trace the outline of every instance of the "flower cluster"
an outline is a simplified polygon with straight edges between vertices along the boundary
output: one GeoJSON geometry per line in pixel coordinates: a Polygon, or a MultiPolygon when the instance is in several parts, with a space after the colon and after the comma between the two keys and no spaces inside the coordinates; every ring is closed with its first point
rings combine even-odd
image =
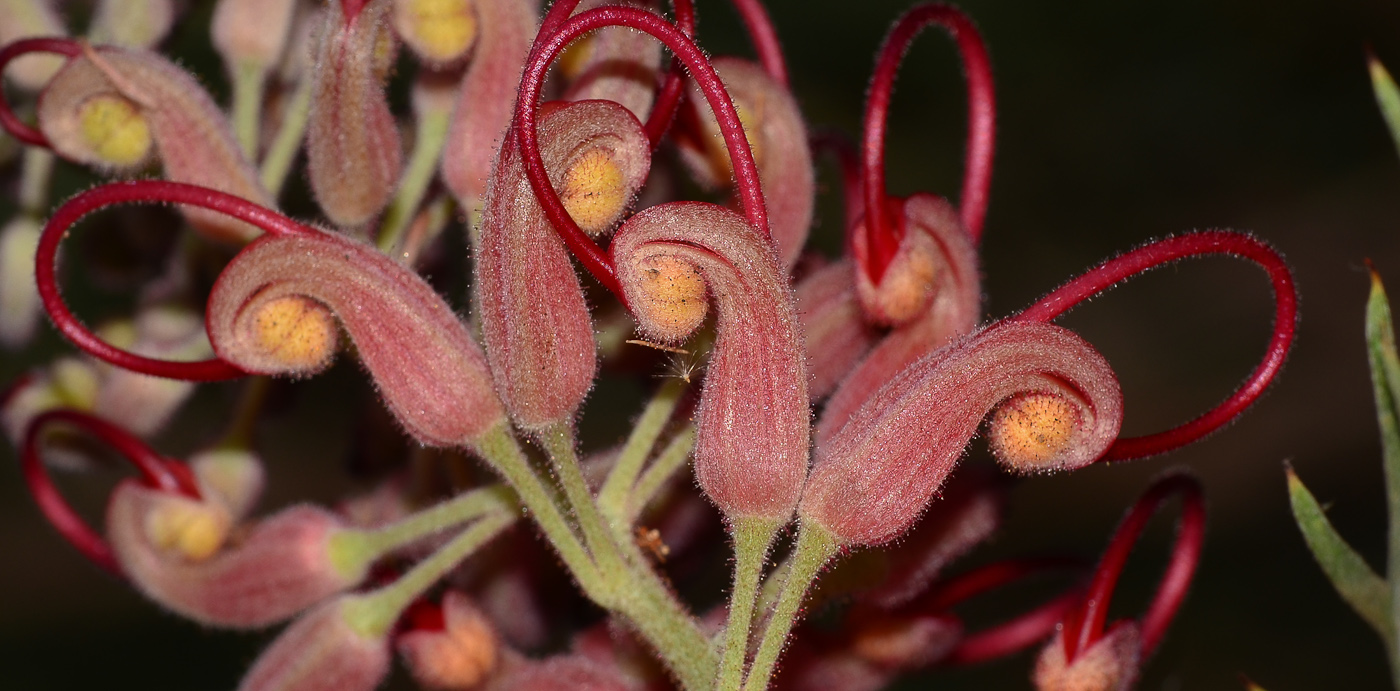
{"type": "Polygon", "coordinates": [[[780,42],[759,0],[733,0],[759,59],[709,56],[699,47],[693,1],[556,0],[543,13],[529,0],[219,0],[210,33],[234,88],[225,108],[158,47],[177,13],[170,0],[100,1],[86,38],[72,38],[48,1],[0,0],[0,68],[20,97],[0,103],[0,127],[25,146],[21,207],[0,237],[0,340],[12,348],[29,342],[41,311],[80,352],[29,373],[0,399],[0,412],[39,510],[79,551],[162,607],[206,626],[249,629],[291,622],[242,679],[245,691],[376,688],[398,658],[422,687],[436,689],[875,689],[915,669],[983,662],[1047,641],[1032,676],[1039,689],[1129,689],[1184,598],[1201,548],[1205,517],[1199,483],[1179,472],[1161,476],[1130,511],[1089,580],[1014,619],[973,630],[953,609],[964,600],[1044,572],[1083,573],[1078,560],[1034,555],[948,576],[946,567],[998,530],[1011,480],[985,467],[953,472],[981,429],[1005,473],[1021,477],[1161,454],[1209,435],[1248,408],[1279,371],[1292,343],[1297,305],[1290,271],[1274,250],[1248,234],[1212,230],[1163,239],[1107,260],[1016,314],[985,320],[978,252],[990,193],[996,115],[990,59],[974,22],[948,4],[916,5],[898,19],[877,56],[858,146],[835,133],[812,134],[791,91],[780,42]],[[1132,439],[1119,434],[1126,403],[1109,361],[1055,319],[1121,281],[1181,258],[1232,255],[1262,267],[1275,293],[1274,332],[1263,359],[1233,395],[1200,416],[1168,430],[1132,439]],[[342,352],[359,362],[403,434],[421,447],[465,451],[487,471],[423,493],[396,472],[370,493],[333,508],[304,504],[257,516],[265,475],[254,432],[271,378],[315,377],[342,352]],[[968,78],[968,132],[964,183],[956,205],[934,192],[892,197],[883,185],[886,119],[902,54],[931,25],[955,38],[968,78]],[[59,286],[60,244],[83,217],[113,205],[174,204],[190,234],[129,320],[91,329],[68,308],[59,286]],[[1140,619],[1107,625],[1107,601],[1147,518],[1170,496],[1181,495],[1180,531],[1158,594],[1140,619]],[[621,447],[583,455],[580,436],[588,395],[601,375],[650,379],[661,352],[704,366],[661,381],[621,447]],[[148,444],[201,382],[246,378],[246,393],[226,432],[188,460],[165,457],[148,444]],[[53,488],[51,470],[84,472],[103,451],[126,459],[139,473],[112,490],[102,530],[89,526],[53,488]],[[814,157],[833,153],[844,172],[845,252],[831,260],[806,248],[817,192],[814,157]],[[728,605],[681,599],[659,563],[723,559],[733,550],[728,605]],[[113,178],[50,209],[48,183],[55,156],[113,178]],[[471,265],[468,321],[424,278],[425,266],[471,265]],[[300,152],[320,222],[299,222],[276,210],[300,152]],[[558,614],[554,563],[604,615],[590,628],[558,614]],[[464,220],[470,262],[446,258],[444,230],[464,220]],[[413,112],[395,113],[388,88],[407,81],[413,112]],[[836,626],[811,627],[799,615],[817,610],[836,626]],[[218,271],[211,285],[196,277],[213,256],[218,271]],[[708,201],[682,200],[682,177],[708,201]]]}

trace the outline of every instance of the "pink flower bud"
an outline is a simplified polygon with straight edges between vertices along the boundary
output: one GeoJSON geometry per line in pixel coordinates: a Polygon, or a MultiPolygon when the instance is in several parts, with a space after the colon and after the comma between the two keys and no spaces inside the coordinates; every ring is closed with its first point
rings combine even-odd
{"type": "Polygon", "coordinates": [[[501,148],[510,122],[525,61],[535,36],[538,18],[536,2],[528,0],[477,0],[474,4],[478,25],[488,29],[480,31],[467,72],[463,79],[455,113],[448,132],[442,162],[442,173],[445,183],[469,214],[475,213],[483,202],[496,153],[501,148]]]}
{"type": "Polygon", "coordinates": [[[152,49],[165,38],[173,24],[175,17],[174,0],[100,0],[95,11],[88,34],[93,43],[111,44],[134,49],[152,49]]]}
{"type": "MultiPolygon", "coordinates": [[[[152,149],[159,155],[167,179],[214,188],[269,207],[275,203],[259,181],[256,170],[243,155],[221,110],[192,76],[154,53],[105,47],[71,59],[42,92],[38,109],[39,127],[59,154],[80,162],[104,168],[127,168],[142,164],[152,149]]],[[[261,233],[256,227],[206,209],[180,207],[193,225],[208,237],[221,242],[244,243],[261,233]]]]}
{"type": "Polygon", "coordinates": [[[610,248],[622,287],[643,332],[658,340],[677,341],[688,334],[677,326],[695,327],[704,313],[704,295],[709,292],[717,306],[717,335],[699,404],[694,468],[700,486],[728,517],[788,518],[796,503],[807,475],[810,412],[802,344],[791,289],[770,243],[739,215],[707,203],[673,203],[652,207],[631,217],[618,232],[610,248]]]}
{"type": "Polygon", "coordinates": [[[898,537],[916,520],[951,471],[985,415],[1019,392],[1051,392],[1073,402],[1081,413],[1061,454],[1032,465],[1013,465],[1020,472],[1067,470],[1085,466],[1100,456],[1118,435],[1122,412],[1121,392],[1109,365],[1092,347],[1070,331],[1045,324],[1002,323],[966,338],[915,363],[875,393],[840,430],[819,444],[813,469],[799,511],[803,518],[824,527],[846,545],[876,545],[898,537]]]}
{"type": "Polygon", "coordinates": [[[801,321],[811,381],[809,385],[809,395],[814,402],[826,397],[857,364],[878,340],[878,332],[865,322],[855,293],[853,267],[849,262],[842,261],[822,268],[803,278],[796,288],[798,315],[801,321]]]}
{"type": "Polygon", "coordinates": [[[479,685],[493,674],[497,666],[499,642],[491,625],[466,596],[452,589],[444,595],[442,603],[443,629],[412,630],[400,635],[395,642],[398,651],[415,680],[424,688],[434,690],[470,689],[479,685]]]}
{"type": "Polygon", "coordinates": [[[298,4],[295,0],[220,0],[216,5],[211,26],[213,45],[231,70],[244,65],[267,69],[276,64],[287,48],[288,40],[298,4]]]}
{"type": "Polygon", "coordinates": [[[1055,636],[1043,650],[1037,661],[1032,678],[1038,691],[1127,691],[1133,688],[1139,670],[1141,649],[1137,626],[1131,623],[1120,623],[1088,648],[1079,652],[1072,662],[1066,663],[1063,631],[1055,636]]]}
{"type": "Polygon", "coordinates": [[[422,278],[371,247],[337,235],[321,232],[259,239],[235,257],[220,276],[209,299],[207,319],[210,338],[218,356],[247,371],[265,374],[306,375],[325,367],[335,350],[334,321],[338,320],[353,341],[360,359],[372,376],[386,404],[410,435],[425,445],[452,446],[473,440],[504,420],[504,413],[493,391],[483,355],[461,321],[422,278]]]}
{"type": "MultiPolygon", "coordinates": [[[[155,377],[116,367],[105,366],[93,409],[94,413],[142,437],[148,437],[158,432],[195,390],[195,384],[191,382],[155,377]]],[[[212,355],[201,317],[180,308],[155,307],[144,310],[138,315],[135,326],[136,340],[129,350],[150,357],[198,360],[212,355]]]]}
{"type": "MultiPolygon", "coordinates": [[[[596,369],[596,351],[591,318],[567,250],[551,227],[527,180],[513,136],[501,150],[480,228],[480,249],[475,263],[483,340],[498,390],[517,425],[536,428],[571,418],[592,385],[596,369]]],[[[562,190],[566,208],[584,225],[599,231],[610,227],[627,207],[634,192],[643,183],[651,161],[647,140],[635,118],[619,105],[603,100],[564,104],[543,116],[538,130],[542,159],[553,180],[562,190]]]]}
{"type": "MultiPolygon", "coordinates": [[[[36,37],[63,36],[67,34],[63,21],[55,9],[53,0],[0,0],[0,45],[8,44],[23,38],[36,37]]],[[[22,88],[29,90],[41,90],[63,64],[61,57],[34,53],[17,58],[5,72],[5,77],[22,88]]]]}
{"type": "Polygon", "coordinates": [[[348,618],[345,605],[351,598],[339,598],[322,605],[304,615],[287,628],[259,657],[238,686],[238,691],[370,691],[380,685],[388,674],[391,662],[388,642],[384,637],[367,635],[356,630],[348,618]]]}
{"type": "Polygon", "coordinates": [[[292,507],[252,525],[239,540],[207,555],[202,554],[217,527],[188,505],[198,503],[178,495],[146,488],[134,482],[123,482],[114,491],[107,510],[108,537],[124,573],[152,600],[182,615],[206,625],[237,628],[261,627],[281,621],[316,603],[359,582],[363,573],[346,573],[332,561],[330,540],[341,528],[340,520],[330,513],[306,506],[292,507]]]}
{"type": "MultiPolygon", "coordinates": [[[[931,262],[930,284],[919,281],[904,287],[916,290],[918,307],[908,321],[885,337],[841,383],[832,395],[817,425],[817,438],[819,446],[840,428],[872,394],[910,364],[974,329],[980,316],[981,294],[976,251],[962,228],[952,207],[942,198],[918,193],[903,202],[903,210],[906,227],[905,246],[916,236],[932,254],[924,257],[931,262]]],[[[860,260],[865,233],[855,233],[857,287],[869,284],[860,260]]],[[[901,262],[902,252],[887,271],[879,290],[883,291],[898,282],[897,273],[910,266],[901,262]]],[[[866,303],[866,317],[872,315],[866,303]]]]}
{"type": "MultiPolygon", "coordinates": [[[[721,57],[712,62],[733,99],[758,168],[772,236],[784,266],[791,266],[801,252],[811,227],[815,198],[815,173],[806,131],[797,103],[786,86],[776,80],[762,67],[747,60],[721,57]]],[[[689,103],[694,104],[699,125],[694,137],[677,140],[682,158],[701,183],[712,188],[729,186],[733,174],[732,165],[717,123],[698,85],[691,82],[689,103]]]]}
{"type": "MultiPolygon", "coordinates": [[[[655,97],[657,74],[661,64],[661,44],[647,34],[624,27],[607,27],[575,41],[559,60],[560,73],[570,81],[563,100],[576,101],[593,99],[613,101],[622,105],[640,120],[646,118],[655,97]]],[[[605,0],[585,0],[574,10],[575,14],[600,6],[619,4],[605,0]]]]}
{"type": "Polygon", "coordinates": [[[308,175],[316,199],[331,221],[339,226],[354,228],[364,225],[383,209],[395,191],[402,166],[402,145],[397,125],[388,104],[383,81],[376,69],[377,54],[383,47],[380,43],[388,34],[387,16],[390,0],[373,0],[367,3],[332,2],[322,31],[313,76],[313,97],[307,137],[308,175]],[[356,12],[347,12],[348,5],[358,5],[356,12]]]}
{"type": "Polygon", "coordinates": [[[591,659],[576,655],[551,658],[541,662],[530,663],[505,676],[492,687],[494,691],[630,691],[628,685],[617,671],[591,659]]]}
{"type": "Polygon", "coordinates": [[[956,646],[964,633],[961,621],[950,615],[913,614],[915,615],[874,618],[854,624],[855,631],[851,635],[853,652],[863,660],[890,673],[916,669],[930,665],[946,657],[956,646]]]}

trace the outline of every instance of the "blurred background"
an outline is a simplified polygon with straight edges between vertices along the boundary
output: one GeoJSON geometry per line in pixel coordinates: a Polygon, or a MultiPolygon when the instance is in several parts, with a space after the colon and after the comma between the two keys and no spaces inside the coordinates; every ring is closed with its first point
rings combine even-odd
{"type": "MultiPolygon", "coordinates": [[[[1368,257],[1400,296],[1400,160],[1377,111],[1366,70],[1365,45],[1400,73],[1400,1],[1249,2],[1193,0],[1163,2],[969,0],[960,4],[980,23],[996,70],[999,124],[996,166],[982,255],[988,319],[1007,315],[1104,258],[1156,238],[1199,228],[1250,230],[1282,251],[1295,269],[1302,300],[1301,330],[1287,368],[1269,394],[1237,423],[1196,445],[1168,456],[1019,482],[1002,533],[960,566],[1055,550],[1096,558],[1120,515],[1155,474],[1187,465],[1205,480],[1210,528],[1200,574],[1165,643],[1146,667],[1142,689],[1240,689],[1243,674],[1269,689],[1387,688],[1388,676],[1381,644],[1336,595],[1308,555],[1288,512],[1282,464],[1290,460],[1341,531],[1374,566],[1385,564],[1385,509],[1377,433],[1362,336],[1368,257]]],[[[78,689],[98,684],[156,689],[230,688],[269,636],[209,631],[162,612],[86,563],[44,524],[25,492],[9,448],[0,457],[0,664],[6,689],[78,689]]],[[[1271,297],[1262,271],[1234,259],[1193,260],[1138,278],[1060,320],[1098,346],[1119,373],[1126,396],[1125,433],[1145,433],[1178,423],[1220,401],[1255,364],[1270,333],[1271,297]]],[[[876,48],[906,1],[770,0],[768,5],[786,49],[795,91],[810,124],[858,134],[863,95],[876,48]]],[[[959,62],[947,36],[932,28],[914,44],[901,71],[890,121],[889,180],[891,194],[931,191],[955,197],[961,181],[965,102],[959,62]]],[[[342,473],[353,414],[324,402],[367,389],[355,365],[341,365],[326,376],[296,385],[290,404],[263,427],[272,481],[267,507],[305,498],[331,501],[357,486],[342,473]]],[[[1114,617],[1139,614],[1156,581],[1170,540],[1173,509],[1157,521],[1130,566],[1113,609],[1114,617]]],[[[220,96],[227,85],[207,43],[208,7],[193,3],[167,45],[220,96]]],[[[1028,653],[984,668],[943,671],[906,683],[905,688],[1024,688],[1033,658],[1028,653]]],[[[228,404],[234,388],[209,386],[157,446],[181,454],[209,439],[199,415],[228,404]]],[[[751,54],[728,3],[700,1],[700,42],[713,54],[751,54]]],[[[839,247],[839,186],[829,161],[822,161],[821,247],[839,247]]],[[[32,349],[0,356],[3,382],[67,349],[50,330],[32,349]]],[[[613,444],[633,408],[610,409],[613,393],[604,390],[590,409],[594,419],[617,415],[591,430],[595,445],[613,444]]],[[[105,488],[65,482],[78,501],[99,507],[105,488]]],[[[86,183],[77,171],[63,169],[58,183],[65,194],[86,183]]],[[[79,232],[78,246],[100,242],[79,232]]]]}

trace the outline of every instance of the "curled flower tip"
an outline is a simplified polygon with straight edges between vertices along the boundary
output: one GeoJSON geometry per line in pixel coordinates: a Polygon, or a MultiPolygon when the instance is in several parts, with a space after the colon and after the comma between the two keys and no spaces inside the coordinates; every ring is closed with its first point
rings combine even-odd
{"type": "Polygon", "coordinates": [[[1098,566],[1082,603],[1068,614],[1060,633],[1042,653],[1034,674],[1038,688],[1050,691],[1065,689],[1115,690],[1131,688],[1143,660],[1150,656],[1184,599],[1199,560],[1204,537],[1205,512],[1200,482],[1187,473],[1175,472],[1159,477],[1135,503],[1116,530],[1098,566]],[[1117,622],[1105,632],[1109,603],[1127,560],[1153,514],[1173,495],[1180,495],[1182,513],[1167,569],[1149,607],[1138,622],[1117,622]]]}
{"type": "Polygon", "coordinates": [[[923,358],[878,390],[840,429],[819,441],[816,458],[799,511],[803,517],[827,529],[845,545],[875,545],[891,540],[909,528],[953,468],[984,417],[1007,400],[1025,393],[1053,393],[1079,406],[1077,423],[1059,453],[1032,466],[1012,466],[1022,472],[1076,469],[1095,461],[1116,437],[1123,417],[1121,390],[1105,359],[1074,333],[1050,325],[1002,324],[979,332],[923,358]]]}
{"type": "Polygon", "coordinates": [[[112,205],[131,203],[176,203],[219,214],[275,235],[298,235],[314,232],[288,218],[248,200],[212,189],[176,182],[144,180],[107,184],[87,190],[73,197],[57,209],[44,226],[35,255],[35,274],[39,295],[46,311],[59,331],[78,348],[98,359],[124,369],[152,376],[191,381],[215,381],[246,376],[243,370],[220,358],[188,362],[166,360],[140,355],[108,343],[81,323],[64,302],[57,281],[57,257],[59,245],[74,224],[88,214],[112,205]]]}
{"type": "Polygon", "coordinates": [[[1257,400],[1279,372],[1291,348],[1296,329],[1298,299],[1291,271],[1277,251],[1262,241],[1247,234],[1230,231],[1204,231],[1156,241],[1103,263],[1048,294],[1023,312],[1007,319],[1016,322],[1049,322],[1081,303],[1107,290],[1125,279],[1184,258],[1214,255],[1234,256],[1253,262],[1265,271],[1270,281],[1275,303],[1273,330],[1263,358],[1243,383],[1226,400],[1192,420],[1164,431],[1137,437],[1118,439],[1100,460],[1107,461],[1127,460],[1164,453],[1202,438],[1234,419],[1257,400]]]}
{"type": "MultiPolygon", "coordinates": [[[[510,137],[501,149],[480,225],[480,248],[475,264],[483,339],[497,389],[516,423],[532,430],[571,418],[592,386],[597,364],[592,322],[577,273],[526,177],[516,137],[510,137]]],[[[567,205],[571,205],[581,226],[599,232],[610,229],[644,181],[651,162],[648,144],[637,120],[620,105],[603,100],[560,104],[541,118],[539,137],[544,164],[555,178],[567,205]]]]}
{"type": "MultiPolygon", "coordinates": [[[[904,232],[895,251],[879,275],[871,271],[871,249],[863,232],[854,235],[851,249],[858,268],[856,278],[858,293],[867,319],[876,324],[886,326],[903,326],[924,316],[934,302],[946,291],[961,304],[971,303],[975,312],[981,296],[957,294],[977,290],[978,281],[976,248],[968,238],[951,205],[944,199],[931,195],[919,194],[902,201],[886,203],[893,209],[904,232]]],[[[872,218],[867,213],[864,223],[869,224],[872,218]]]]}
{"type": "MultiPolygon", "coordinates": [[[[58,37],[66,35],[64,24],[56,9],[54,0],[0,0],[0,44],[11,44],[30,37],[58,37]]],[[[41,89],[61,66],[63,62],[55,57],[36,55],[27,55],[15,63],[6,76],[10,82],[24,89],[32,91],[41,89]]],[[[10,61],[11,56],[0,57],[0,71],[4,71],[4,65],[10,61]]],[[[41,49],[34,51],[23,51],[13,57],[33,52],[45,53],[58,51],[41,49]]],[[[70,56],[74,53],[61,53],[70,56]]]]}
{"type": "Polygon", "coordinates": [[[355,596],[345,596],[322,604],[301,617],[280,634],[260,656],[240,682],[237,691],[371,691],[380,685],[388,674],[392,662],[387,637],[362,633],[354,624],[348,606],[355,596]]]}
{"type": "Polygon", "coordinates": [[[475,688],[494,673],[500,658],[499,643],[493,626],[463,593],[451,589],[444,596],[437,615],[437,625],[424,628],[416,627],[397,636],[395,646],[415,680],[426,689],[446,691],[475,688]]]}
{"type": "Polygon", "coordinates": [[[968,129],[964,176],[960,205],[962,223],[974,245],[980,237],[985,216],[991,177],[995,124],[994,90],[990,64],[985,45],[973,22],[959,9],[945,4],[924,4],[913,8],[901,16],[888,35],[878,57],[865,108],[863,147],[863,178],[867,219],[864,230],[870,250],[868,269],[872,278],[878,283],[899,249],[902,236],[907,232],[885,205],[886,194],[884,162],[884,146],[888,115],[895,77],[900,63],[910,44],[922,29],[932,24],[940,25],[954,37],[963,60],[968,82],[968,129]]]}
{"type": "Polygon", "coordinates": [[[654,338],[676,341],[687,335],[677,327],[698,324],[704,310],[691,303],[703,294],[694,277],[702,277],[716,305],[717,334],[699,403],[695,472],[700,486],[731,520],[750,517],[786,520],[795,506],[807,474],[810,417],[802,343],[790,289],[770,243],[743,218],[711,203],[672,203],[652,207],[631,217],[620,229],[610,248],[624,291],[642,330],[654,338]]]}
{"type": "Polygon", "coordinates": [[[97,438],[133,465],[140,472],[142,485],[153,493],[199,501],[201,495],[192,477],[181,463],[159,455],[134,436],[99,418],[75,410],[57,409],[40,413],[29,422],[21,449],[21,461],[25,480],[36,503],[52,525],[85,556],[102,568],[115,575],[121,575],[122,571],[111,549],[103,539],[87,525],[59,494],[48,473],[41,447],[48,428],[56,424],[75,427],[97,438]]]}
{"type": "Polygon", "coordinates": [[[988,425],[990,445],[997,458],[1008,467],[1023,469],[1034,469],[1062,455],[1072,442],[1076,430],[1081,426],[1080,413],[1083,403],[1071,402],[1059,393],[1030,392],[1016,395],[1001,404],[993,415],[988,425]]]}
{"type": "Polygon", "coordinates": [[[394,3],[391,22],[397,34],[415,55],[430,65],[448,65],[464,58],[475,43],[480,30],[473,0],[399,0],[394,3]]]}
{"type": "MultiPolygon", "coordinates": [[[[76,41],[65,38],[28,38],[7,43],[0,51],[0,74],[6,73],[5,68],[18,59],[34,53],[59,55],[71,58],[80,54],[81,48],[76,41]]],[[[7,99],[0,95],[0,125],[9,135],[26,144],[44,148],[52,148],[52,144],[42,131],[32,126],[23,120],[15,113],[7,99]]],[[[32,88],[38,89],[48,82],[58,65],[51,70],[45,68],[41,79],[38,79],[32,88]]],[[[0,27],[9,28],[16,25],[0,20],[0,27]]],[[[23,67],[25,63],[21,62],[19,67],[23,67]]]]}
{"type": "MultiPolygon", "coordinates": [[[[620,26],[601,30],[574,43],[559,59],[559,71],[569,84],[563,96],[564,100],[573,101],[595,99],[608,100],[621,104],[640,120],[646,117],[655,97],[657,73],[660,69],[662,58],[660,45],[646,35],[620,26]]],[[[605,4],[627,4],[646,9],[646,3],[617,3],[606,0],[588,0],[578,4],[578,9],[586,10],[605,4]]]]}
{"type": "Polygon", "coordinates": [[[415,439],[424,444],[450,446],[472,441],[504,419],[500,404],[492,390],[483,355],[451,308],[416,274],[369,246],[334,234],[312,231],[305,234],[261,237],[233,259],[220,276],[209,298],[207,319],[209,335],[216,354],[246,371],[267,374],[301,376],[313,373],[326,365],[337,341],[332,315],[340,321],[391,411],[415,439]]]}

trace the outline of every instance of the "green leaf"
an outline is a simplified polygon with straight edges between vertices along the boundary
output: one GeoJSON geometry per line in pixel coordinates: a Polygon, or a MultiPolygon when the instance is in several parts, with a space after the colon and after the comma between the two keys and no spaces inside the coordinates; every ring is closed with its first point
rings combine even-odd
{"type": "Polygon", "coordinates": [[[1286,470],[1292,512],[1310,550],[1324,572],[1342,597],[1359,615],[1387,641],[1392,640],[1392,627],[1389,615],[1391,597],[1388,586],[1343,539],[1336,531],[1314,497],[1289,466],[1286,470]]]}
{"type": "Polygon", "coordinates": [[[1383,115],[1390,129],[1392,137],[1398,149],[1400,149],[1400,90],[1384,66],[1374,56],[1370,56],[1368,60],[1374,93],[1383,115]]]}

